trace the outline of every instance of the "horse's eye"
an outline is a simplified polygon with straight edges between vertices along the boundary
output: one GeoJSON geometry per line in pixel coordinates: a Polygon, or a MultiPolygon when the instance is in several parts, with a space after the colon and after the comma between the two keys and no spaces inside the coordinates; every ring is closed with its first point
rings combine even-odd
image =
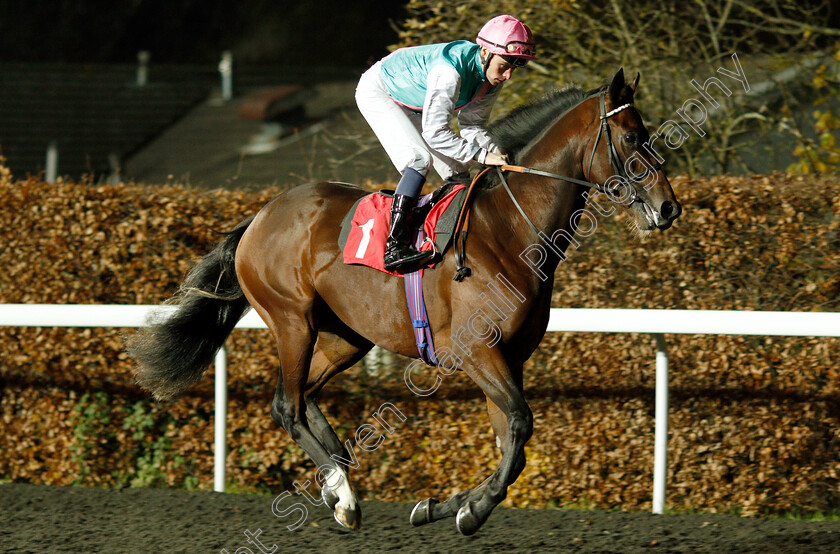
{"type": "Polygon", "coordinates": [[[636,144],[636,143],[638,139],[637,134],[633,132],[632,132],[625,134],[624,139],[625,141],[630,144],[636,144]]]}

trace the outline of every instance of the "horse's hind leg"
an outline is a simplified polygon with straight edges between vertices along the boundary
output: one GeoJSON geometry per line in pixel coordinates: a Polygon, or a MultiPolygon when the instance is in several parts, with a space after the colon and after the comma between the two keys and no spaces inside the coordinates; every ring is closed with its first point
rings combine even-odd
{"type": "Polygon", "coordinates": [[[305,395],[306,415],[313,432],[330,454],[339,473],[322,488],[322,496],[330,508],[334,510],[340,499],[340,493],[345,486],[344,496],[353,495],[349,486],[348,465],[338,460],[351,460],[350,455],[321,411],[317,401],[317,394],[326,382],[334,376],[355,364],[371,349],[374,344],[346,328],[341,336],[330,332],[319,332],[310,367],[309,386],[305,395]]]}
{"type": "MultiPolygon", "coordinates": [[[[297,320],[290,318],[287,313],[287,318],[282,322],[282,332],[274,332],[278,343],[281,371],[271,409],[272,418],[287,431],[295,442],[306,452],[320,469],[325,466],[341,470],[331,458],[331,453],[314,433],[308,420],[304,392],[309,379],[310,366],[317,334],[303,317],[297,320]]],[[[335,508],[335,518],[342,525],[351,529],[357,529],[361,523],[361,513],[358,502],[345,477],[333,471],[326,479],[328,487],[336,486],[339,500],[335,508]]],[[[278,328],[272,325],[272,330],[278,328]]]]}

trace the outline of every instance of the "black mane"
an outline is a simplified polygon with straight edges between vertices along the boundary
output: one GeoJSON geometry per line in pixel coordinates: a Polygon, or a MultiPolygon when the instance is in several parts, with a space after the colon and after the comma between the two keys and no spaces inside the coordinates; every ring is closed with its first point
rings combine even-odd
{"type": "Polygon", "coordinates": [[[601,89],[586,92],[580,87],[573,84],[563,89],[552,91],[534,102],[515,108],[503,117],[489,126],[488,131],[494,142],[504,151],[508,153],[510,158],[515,158],[519,151],[523,148],[550,123],[601,89]]]}
{"type": "MultiPolygon", "coordinates": [[[[520,152],[525,147],[551,123],[589,97],[601,91],[604,87],[598,89],[587,91],[576,85],[571,85],[563,89],[554,90],[534,102],[515,108],[503,117],[490,125],[488,131],[495,144],[508,154],[508,159],[513,163],[517,163],[520,152]]],[[[491,178],[485,180],[484,188],[494,187],[497,182],[494,171],[491,178]]]]}

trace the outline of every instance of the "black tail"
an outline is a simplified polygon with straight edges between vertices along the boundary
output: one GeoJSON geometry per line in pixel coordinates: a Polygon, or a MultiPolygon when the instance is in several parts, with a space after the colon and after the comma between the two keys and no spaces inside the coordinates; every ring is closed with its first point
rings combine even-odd
{"type": "Polygon", "coordinates": [[[175,300],[178,304],[177,310],[165,319],[143,329],[128,342],[127,351],[137,362],[136,381],[160,400],[172,399],[199,379],[240,319],[250,307],[237,280],[234,264],[236,249],[241,238],[254,217],[237,225],[212,252],[205,256],[188,274],[175,300]]]}

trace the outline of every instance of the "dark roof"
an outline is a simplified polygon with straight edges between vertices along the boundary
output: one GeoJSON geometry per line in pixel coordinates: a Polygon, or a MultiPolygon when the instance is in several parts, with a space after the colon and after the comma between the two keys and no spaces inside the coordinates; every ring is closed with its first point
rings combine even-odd
{"type": "MultiPolygon", "coordinates": [[[[115,154],[121,166],[156,139],[218,90],[220,80],[216,66],[149,65],[147,86],[136,85],[137,64],[64,64],[0,63],[0,153],[16,177],[38,174],[45,170],[47,146],[55,140],[59,149],[58,174],[77,179],[85,173],[99,178],[110,173],[109,155],[115,154]]],[[[234,59],[234,91],[239,98],[262,86],[294,83],[309,86],[338,79],[356,79],[361,72],[360,68],[296,66],[238,66],[234,59]]],[[[187,156],[190,142],[177,146],[177,154],[187,156]]],[[[163,173],[181,172],[181,167],[161,167],[163,173]]]]}
{"type": "MultiPolygon", "coordinates": [[[[308,84],[297,94],[289,94],[284,111],[275,114],[271,106],[265,106],[268,122],[242,117],[242,112],[251,113],[254,103],[264,102],[266,93],[283,87],[247,90],[241,84],[235,88],[238,92],[230,102],[221,102],[217,95],[198,105],[149,144],[126,161],[124,174],[127,179],[153,184],[177,181],[204,188],[231,188],[273,186],[292,186],[311,181],[336,180],[360,184],[369,179],[379,183],[397,179],[399,175],[355,105],[354,94],[357,79],[308,84]],[[295,108],[302,100],[302,109],[295,108]]],[[[256,84],[258,80],[248,79],[249,83],[256,84]]],[[[233,82],[243,83],[244,78],[233,82]]]]}
{"type": "Polygon", "coordinates": [[[214,68],[188,66],[182,67],[150,67],[147,86],[136,86],[136,65],[0,64],[0,150],[14,176],[23,177],[27,174],[37,174],[44,169],[47,145],[52,141],[57,141],[59,153],[58,173],[76,178],[84,173],[105,174],[109,172],[109,154],[114,153],[121,160],[142,147],[208,95],[216,79],[214,68]]]}

